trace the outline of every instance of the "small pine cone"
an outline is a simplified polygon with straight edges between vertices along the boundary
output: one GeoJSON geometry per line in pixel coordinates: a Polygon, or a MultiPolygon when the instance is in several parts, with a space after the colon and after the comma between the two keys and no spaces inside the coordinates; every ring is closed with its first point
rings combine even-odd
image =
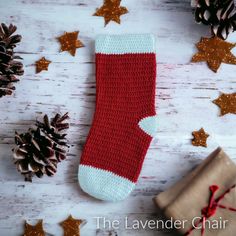
{"type": "Polygon", "coordinates": [[[24,74],[23,66],[22,62],[21,62],[17,60],[23,59],[20,57],[15,55],[14,51],[15,45],[21,41],[21,36],[19,35],[12,35],[16,32],[17,27],[10,24],[9,27],[2,23],[1,25],[0,23],[0,98],[6,95],[11,95],[13,91],[15,88],[12,84],[18,81],[19,81],[16,76],[20,76],[24,74]]]}
{"type": "Polygon", "coordinates": [[[234,0],[197,0],[197,4],[195,12],[195,18],[197,23],[202,23],[206,25],[210,25],[211,26],[212,34],[219,37],[224,40],[227,39],[228,35],[232,32],[236,30],[236,10],[234,2],[234,0]]]}
{"type": "Polygon", "coordinates": [[[67,134],[61,131],[65,130],[69,128],[69,124],[64,122],[66,120],[69,118],[68,113],[67,113],[62,116],[58,114],[53,118],[49,121],[48,117],[46,114],[42,122],[36,120],[35,128],[31,128],[25,133],[19,134],[16,132],[15,136],[15,140],[16,146],[13,150],[14,162],[16,165],[18,171],[25,176],[25,181],[32,181],[32,177],[35,175],[40,178],[45,174],[49,176],[53,176],[56,172],[58,163],[66,158],[66,153],[68,147],[66,137],[67,134]]]}

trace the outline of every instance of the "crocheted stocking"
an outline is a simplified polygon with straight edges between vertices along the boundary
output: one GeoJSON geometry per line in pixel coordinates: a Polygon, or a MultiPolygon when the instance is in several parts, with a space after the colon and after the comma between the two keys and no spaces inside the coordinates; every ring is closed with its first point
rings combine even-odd
{"type": "Polygon", "coordinates": [[[89,194],[99,199],[111,201],[117,201],[126,198],[133,189],[139,176],[146,153],[156,129],[155,96],[156,64],[154,38],[150,35],[146,34],[144,35],[125,35],[99,36],[96,41],[96,82],[97,86],[96,109],[92,126],[86,142],[79,167],[79,180],[81,188],[89,194]]]}

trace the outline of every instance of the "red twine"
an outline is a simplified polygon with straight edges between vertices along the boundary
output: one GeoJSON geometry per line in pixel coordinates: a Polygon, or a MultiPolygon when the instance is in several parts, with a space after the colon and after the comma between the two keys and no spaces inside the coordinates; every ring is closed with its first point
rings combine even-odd
{"type": "Polygon", "coordinates": [[[236,187],[236,185],[234,185],[223,193],[222,195],[215,199],[215,195],[219,188],[217,185],[213,185],[209,187],[210,193],[209,203],[208,206],[204,207],[201,211],[202,216],[201,220],[186,233],[185,236],[189,235],[195,228],[201,224],[202,224],[201,232],[201,236],[203,236],[205,232],[205,221],[209,218],[215,215],[218,208],[226,209],[227,210],[236,212],[236,209],[231,207],[223,206],[225,205],[220,204],[220,201],[224,199],[225,195],[229,193],[232,189],[236,187]]]}

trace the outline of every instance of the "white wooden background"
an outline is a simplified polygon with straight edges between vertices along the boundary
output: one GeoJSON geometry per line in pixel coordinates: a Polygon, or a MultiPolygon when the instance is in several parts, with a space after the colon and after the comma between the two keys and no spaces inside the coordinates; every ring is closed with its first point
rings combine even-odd
{"type": "MultiPolygon", "coordinates": [[[[203,36],[209,36],[208,28],[194,23],[190,7],[190,0],[123,0],[121,4],[129,9],[129,13],[121,17],[122,24],[110,23],[105,29],[103,18],[92,16],[96,8],[102,5],[102,0],[0,0],[0,22],[11,23],[18,25],[18,33],[22,34],[23,39],[17,50],[24,59],[25,73],[21,81],[16,85],[17,89],[13,96],[0,98],[0,236],[15,236],[22,235],[24,219],[34,223],[39,219],[44,219],[46,231],[52,235],[62,236],[62,228],[57,224],[70,214],[88,221],[81,231],[82,236],[109,235],[105,230],[97,231],[95,221],[92,217],[104,216],[110,219],[123,219],[126,215],[131,219],[157,219],[157,214],[152,199],[155,195],[166,188],[179,179],[219,145],[223,147],[232,158],[236,158],[236,116],[230,115],[219,117],[219,108],[210,101],[218,97],[220,91],[227,92],[236,92],[236,66],[223,65],[217,74],[209,70],[205,64],[189,64],[191,57],[196,51],[194,44],[203,36]],[[159,115],[159,127],[158,136],[152,143],[148,152],[139,181],[135,190],[127,200],[119,203],[107,203],[98,201],[88,196],[81,191],[77,179],[77,170],[83,146],[91,124],[94,111],[96,87],[95,82],[94,41],[97,34],[142,33],[152,32],[156,38],[158,69],[157,73],[156,98],[156,108],[159,115]],[[72,146],[69,152],[68,159],[60,164],[56,176],[52,178],[34,179],[32,183],[25,183],[22,176],[17,172],[13,163],[11,149],[14,144],[14,131],[22,132],[28,129],[37,117],[45,113],[52,115],[58,112],[70,112],[70,122],[71,126],[68,138],[72,146]],[[80,30],[80,38],[84,43],[86,47],[78,50],[75,57],[70,56],[67,52],[59,53],[59,45],[56,38],[66,31],[75,31],[80,30]],[[191,146],[191,132],[202,127],[211,135],[208,141],[208,148],[195,147],[191,146]],[[34,62],[43,56],[52,61],[49,67],[49,71],[35,74],[34,62]]],[[[172,234],[168,232],[161,232],[153,230],[137,231],[120,229],[116,231],[118,235],[136,235],[149,236],[154,235],[163,236],[172,234]]],[[[236,42],[236,35],[230,37],[229,41],[236,42]]]]}

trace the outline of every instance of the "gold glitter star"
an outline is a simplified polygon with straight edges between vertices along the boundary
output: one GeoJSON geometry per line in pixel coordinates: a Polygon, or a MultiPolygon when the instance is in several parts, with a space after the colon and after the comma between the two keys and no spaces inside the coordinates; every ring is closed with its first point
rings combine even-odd
{"type": "Polygon", "coordinates": [[[232,64],[236,64],[236,57],[230,52],[236,45],[225,41],[215,36],[216,37],[210,38],[201,38],[200,42],[197,43],[196,46],[198,48],[199,52],[195,54],[192,58],[191,62],[199,62],[206,61],[208,65],[208,66],[212,71],[217,72],[222,62],[223,63],[232,64]]]}
{"type": "Polygon", "coordinates": [[[45,59],[45,57],[42,57],[40,60],[36,61],[36,73],[40,73],[42,70],[46,70],[47,72],[48,68],[48,67],[51,62],[51,61],[45,59]]]}
{"type": "Polygon", "coordinates": [[[61,227],[62,226],[64,230],[64,236],[80,236],[80,226],[83,222],[84,221],[75,219],[70,215],[67,219],[60,223],[61,227]]]}
{"type": "Polygon", "coordinates": [[[75,56],[76,50],[78,48],[84,47],[84,45],[78,38],[79,31],[75,31],[73,32],[66,32],[61,36],[58,39],[61,45],[61,51],[67,51],[73,56],[75,56]]]}
{"type": "Polygon", "coordinates": [[[194,138],[192,140],[192,145],[197,146],[207,147],[207,138],[209,137],[209,133],[208,135],[202,127],[201,129],[197,131],[193,131],[192,134],[194,138]]]}
{"type": "Polygon", "coordinates": [[[94,16],[100,16],[104,17],[105,22],[105,26],[111,21],[113,21],[119,24],[120,24],[120,16],[124,14],[128,13],[128,11],[126,7],[120,6],[121,0],[104,0],[104,4],[98,9],[97,10],[94,14],[94,16]]]}
{"type": "Polygon", "coordinates": [[[39,220],[37,224],[34,226],[31,225],[26,222],[25,223],[25,231],[23,236],[45,236],[45,233],[43,229],[43,220],[39,220]]]}
{"type": "Polygon", "coordinates": [[[236,114],[236,93],[228,94],[226,94],[222,93],[217,99],[213,101],[221,110],[221,114],[219,115],[223,116],[230,113],[232,114],[236,114]]]}

